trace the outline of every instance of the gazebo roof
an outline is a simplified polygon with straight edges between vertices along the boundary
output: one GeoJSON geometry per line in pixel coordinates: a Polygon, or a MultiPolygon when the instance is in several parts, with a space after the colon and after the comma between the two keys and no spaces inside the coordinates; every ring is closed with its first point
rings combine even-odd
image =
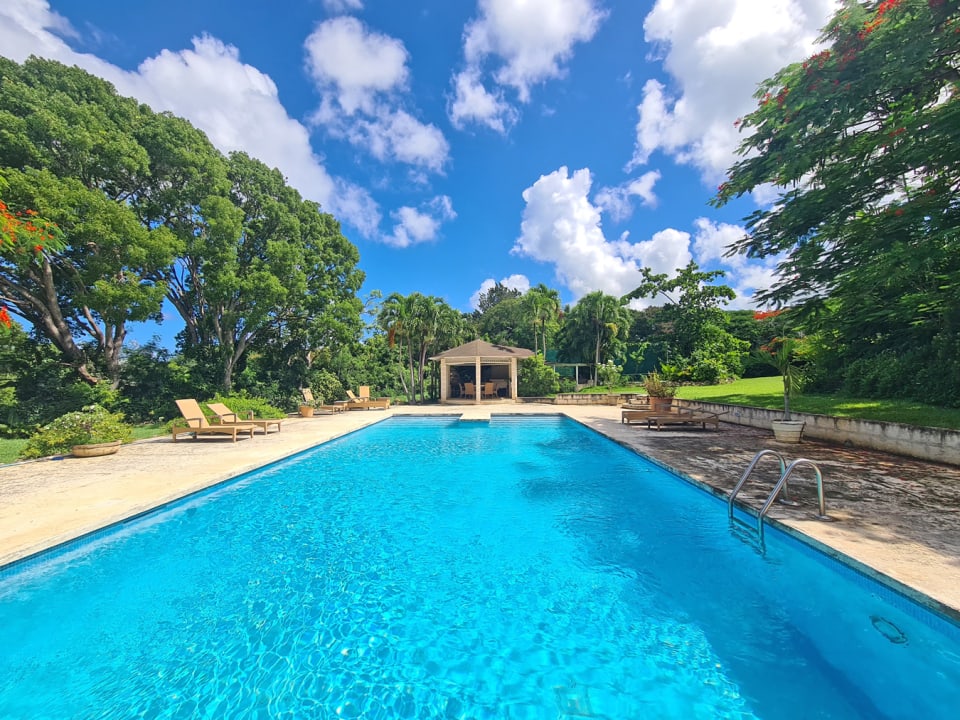
{"type": "Polygon", "coordinates": [[[481,340],[475,340],[448,350],[429,358],[433,360],[461,360],[475,362],[478,358],[482,361],[504,361],[513,358],[521,359],[533,356],[534,352],[528,349],[494,344],[481,340]]]}

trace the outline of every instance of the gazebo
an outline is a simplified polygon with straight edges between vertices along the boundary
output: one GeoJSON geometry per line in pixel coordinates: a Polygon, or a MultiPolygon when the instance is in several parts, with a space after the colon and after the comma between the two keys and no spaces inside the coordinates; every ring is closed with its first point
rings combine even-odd
{"type": "Polygon", "coordinates": [[[484,383],[493,383],[497,398],[517,399],[517,387],[518,360],[533,356],[534,352],[528,349],[492,344],[482,340],[475,340],[429,358],[440,362],[441,402],[457,399],[473,401],[481,401],[484,383]],[[464,386],[472,386],[473,394],[463,397],[464,386]]]}

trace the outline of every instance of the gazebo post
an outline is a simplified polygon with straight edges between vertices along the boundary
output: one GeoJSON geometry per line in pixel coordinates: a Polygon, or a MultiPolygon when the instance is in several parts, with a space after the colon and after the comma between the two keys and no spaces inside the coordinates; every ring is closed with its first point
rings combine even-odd
{"type": "Polygon", "coordinates": [[[449,394],[449,372],[446,359],[441,359],[440,364],[441,384],[440,391],[440,401],[445,403],[448,398],[449,394]]]}

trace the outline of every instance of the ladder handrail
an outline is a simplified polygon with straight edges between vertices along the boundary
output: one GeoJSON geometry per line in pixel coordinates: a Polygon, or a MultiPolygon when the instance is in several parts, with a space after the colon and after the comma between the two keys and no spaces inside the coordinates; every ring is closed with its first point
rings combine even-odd
{"type": "Polygon", "coordinates": [[[728,500],[728,516],[733,519],[733,504],[736,496],[742,488],[748,477],[754,469],[760,459],[767,455],[773,455],[777,457],[780,467],[780,477],[782,481],[786,472],[786,463],[783,456],[777,451],[770,449],[764,449],[757,453],[733,489],[728,500]]]}
{"type": "Polygon", "coordinates": [[[808,465],[813,468],[816,477],[819,509],[818,519],[828,519],[825,509],[825,502],[823,492],[822,474],[817,464],[812,460],[805,458],[798,458],[792,462],[782,474],[780,478],[757,515],[757,529],[762,542],[763,538],[763,519],[780,491],[785,485],[788,477],[798,467],[802,465],[808,465]]]}

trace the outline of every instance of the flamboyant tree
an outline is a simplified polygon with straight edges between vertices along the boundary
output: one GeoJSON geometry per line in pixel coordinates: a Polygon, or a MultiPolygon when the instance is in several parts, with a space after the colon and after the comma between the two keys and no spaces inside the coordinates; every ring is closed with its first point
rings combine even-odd
{"type": "Polygon", "coordinates": [[[955,353],[960,337],[960,41],[960,3],[956,0],[885,0],[862,3],[846,0],[822,32],[820,53],[784,68],[759,86],[757,108],[738,123],[746,135],[739,150],[744,158],[732,166],[714,201],[717,205],[771,184],[781,192],[777,201],[746,218],[748,233],[731,251],[757,257],[779,256],[777,283],[757,297],[762,304],[793,305],[809,326],[831,335],[833,352],[843,355],[836,365],[849,368],[851,362],[886,356],[903,368],[887,367],[888,374],[925,372],[931,381],[960,403],[960,368],[955,353]]]}
{"type": "Polygon", "coordinates": [[[216,170],[221,159],[204,136],[184,121],[152,111],[132,99],[120,97],[112,85],[75,67],[33,58],[20,65],[0,57],[0,172],[6,183],[5,197],[12,207],[35,209],[62,231],[63,247],[43,252],[36,263],[5,263],[0,271],[0,294],[10,309],[53,343],[84,380],[96,384],[104,372],[114,386],[119,380],[121,351],[129,322],[146,320],[159,315],[164,292],[162,272],[178,251],[180,236],[170,228],[171,220],[190,220],[199,199],[223,186],[224,172],[216,170]]]}

